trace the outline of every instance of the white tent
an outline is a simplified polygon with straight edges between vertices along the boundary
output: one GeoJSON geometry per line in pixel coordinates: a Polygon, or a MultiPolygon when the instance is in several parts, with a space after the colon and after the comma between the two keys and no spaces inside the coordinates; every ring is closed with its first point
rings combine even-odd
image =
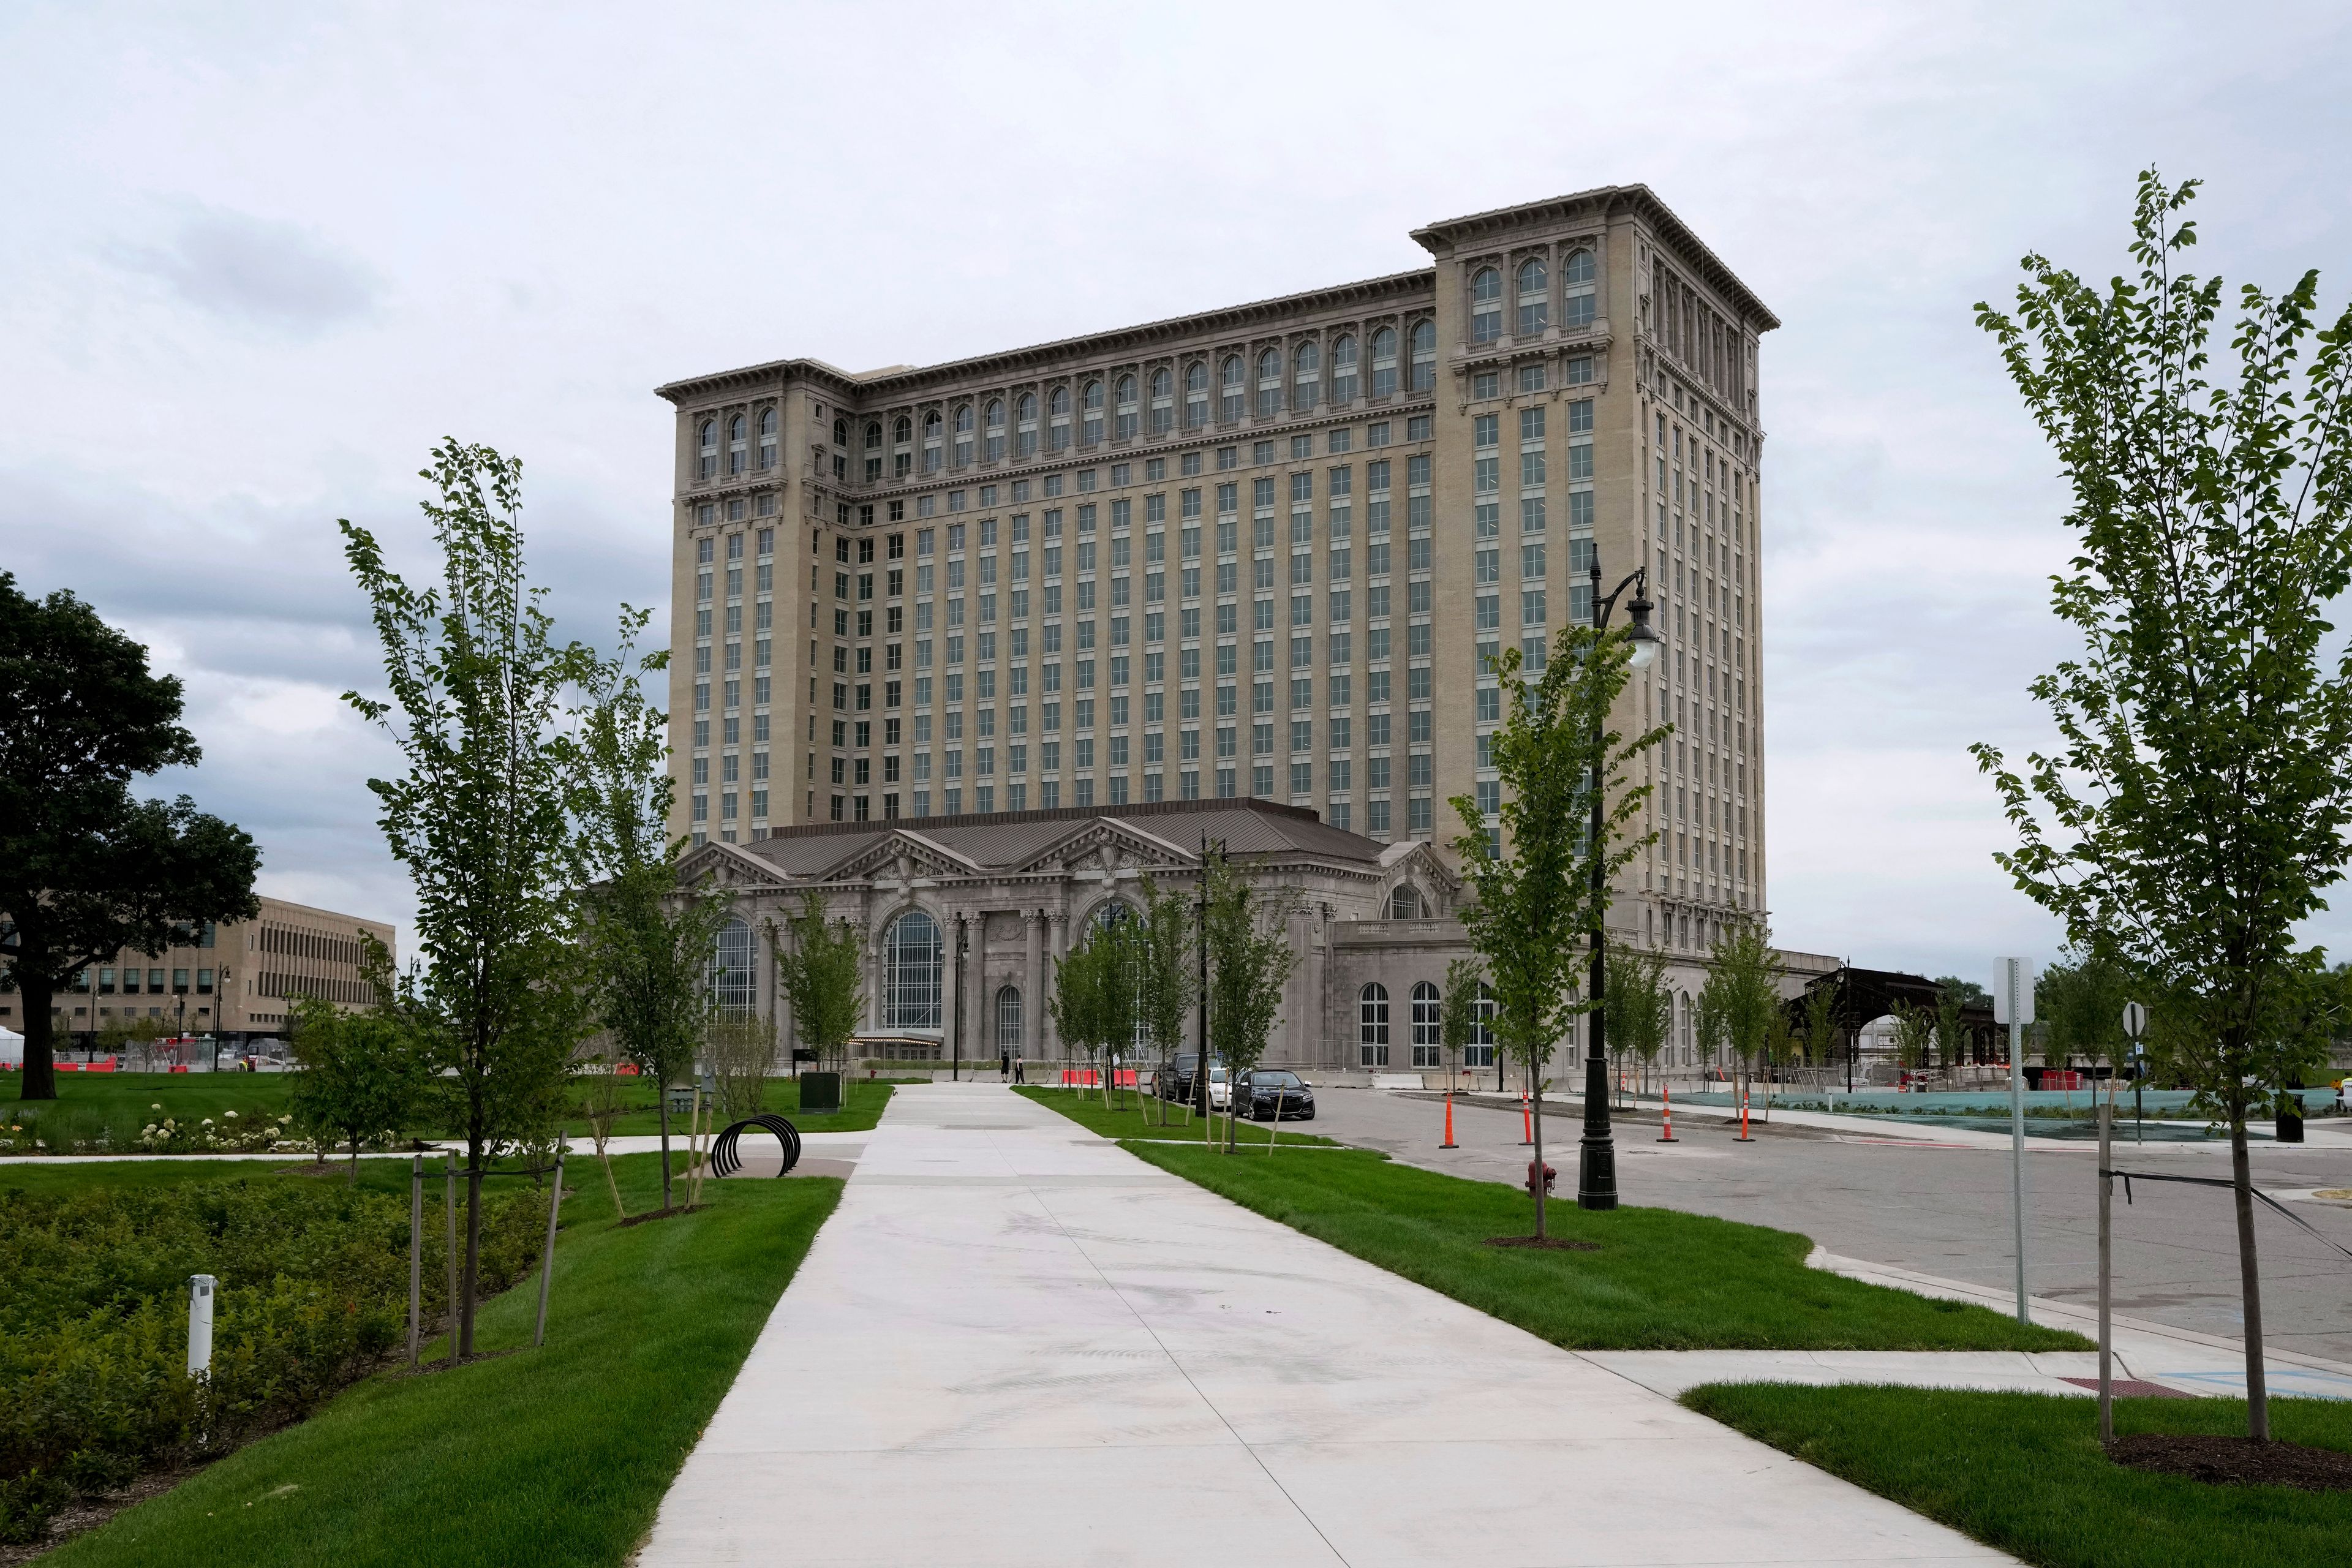
{"type": "Polygon", "coordinates": [[[25,1036],[0,1026],[0,1066],[21,1068],[24,1061],[25,1047],[25,1036]]]}

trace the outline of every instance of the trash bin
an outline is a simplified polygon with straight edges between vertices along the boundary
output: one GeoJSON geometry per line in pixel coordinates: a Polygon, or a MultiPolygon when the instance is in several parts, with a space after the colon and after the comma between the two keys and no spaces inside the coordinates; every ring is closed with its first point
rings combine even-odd
{"type": "Polygon", "coordinates": [[[799,1076],[800,1096],[799,1109],[803,1113],[831,1112],[842,1110],[842,1076],[837,1072],[803,1072],[799,1076]]]}

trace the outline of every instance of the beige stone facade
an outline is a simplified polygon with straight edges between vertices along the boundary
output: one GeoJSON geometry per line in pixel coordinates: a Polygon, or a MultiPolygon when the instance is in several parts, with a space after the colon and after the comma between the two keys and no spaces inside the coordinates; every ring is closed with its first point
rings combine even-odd
{"type": "MultiPolygon", "coordinates": [[[[282,1032],[292,998],[312,994],[351,1009],[373,1001],[362,976],[362,933],[373,936],[393,952],[396,932],[390,923],[262,897],[258,915],[251,921],[207,927],[188,942],[173,945],[156,955],[125,952],[89,970],[53,998],[52,1019],[59,1048],[76,1047],[109,1027],[144,1019],[163,1024],[171,1034],[223,1035],[239,1040],[282,1032]]],[[[0,1026],[22,1030],[20,993],[0,991],[0,1026]]]]}
{"type": "Polygon", "coordinates": [[[1562,625],[1590,616],[1594,561],[1605,591],[1644,568],[1665,650],[1626,695],[1622,728],[1671,720],[1677,733],[1652,761],[1659,847],[1628,872],[1612,921],[1635,940],[1696,953],[1727,914],[1766,908],[1757,342],[1777,320],[1647,187],[1626,185],[1444,221],[1415,231],[1430,268],[968,360],[850,374],[808,358],[776,361],[665,385],[677,414],[672,723],[680,834],[742,847],[805,826],[1253,796],[1302,807],[1374,844],[1445,844],[1458,828],[1451,796],[1493,797],[1482,744],[1500,710],[1486,657],[1510,646],[1536,656],[1562,625]]]}

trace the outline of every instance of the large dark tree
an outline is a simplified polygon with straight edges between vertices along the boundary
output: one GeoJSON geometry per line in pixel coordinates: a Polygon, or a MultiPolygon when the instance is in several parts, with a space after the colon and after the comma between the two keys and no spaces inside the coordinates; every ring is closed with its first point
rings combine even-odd
{"type": "Polygon", "coordinates": [[[23,1100],[55,1099],[51,1000],[79,972],[128,949],[158,955],[184,927],[252,917],[257,852],[248,835],[181,798],[170,803],[133,798],[129,781],[170,765],[194,764],[201,755],[193,736],[179,722],[183,692],[176,678],[150,673],[145,647],[104,623],[90,606],[63,590],[38,601],[21,593],[12,574],[0,572],[0,939],[9,977],[25,1001],[23,1100]]]}

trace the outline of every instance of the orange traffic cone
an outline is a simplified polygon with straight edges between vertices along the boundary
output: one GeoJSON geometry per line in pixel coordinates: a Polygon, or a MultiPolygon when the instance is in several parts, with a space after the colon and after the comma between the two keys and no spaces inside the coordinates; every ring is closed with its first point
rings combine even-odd
{"type": "Polygon", "coordinates": [[[1754,1141],[1748,1132],[1748,1093],[1743,1089],[1740,1097],[1740,1130],[1735,1141],[1750,1142],[1754,1141]]]}
{"type": "Polygon", "coordinates": [[[1452,1114],[1452,1100],[1450,1092],[1444,1101],[1444,1142],[1440,1144],[1441,1149],[1450,1150],[1457,1147],[1454,1136],[1452,1114]]]}
{"type": "Polygon", "coordinates": [[[1678,1142],[1672,1131],[1670,1085],[1661,1087],[1664,1099],[1664,1129],[1662,1136],[1655,1141],[1663,1142],[1678,1142]]]}
{"type": "Polygon", "coordinates": [[[1523,1089],[1522,1100],[1523,1119],[1523,1138],[1522,1146],[1532,1146],[1533,1142],[1532,1133],[1531,1112],[1528,1093],[1523,1089]]]}

